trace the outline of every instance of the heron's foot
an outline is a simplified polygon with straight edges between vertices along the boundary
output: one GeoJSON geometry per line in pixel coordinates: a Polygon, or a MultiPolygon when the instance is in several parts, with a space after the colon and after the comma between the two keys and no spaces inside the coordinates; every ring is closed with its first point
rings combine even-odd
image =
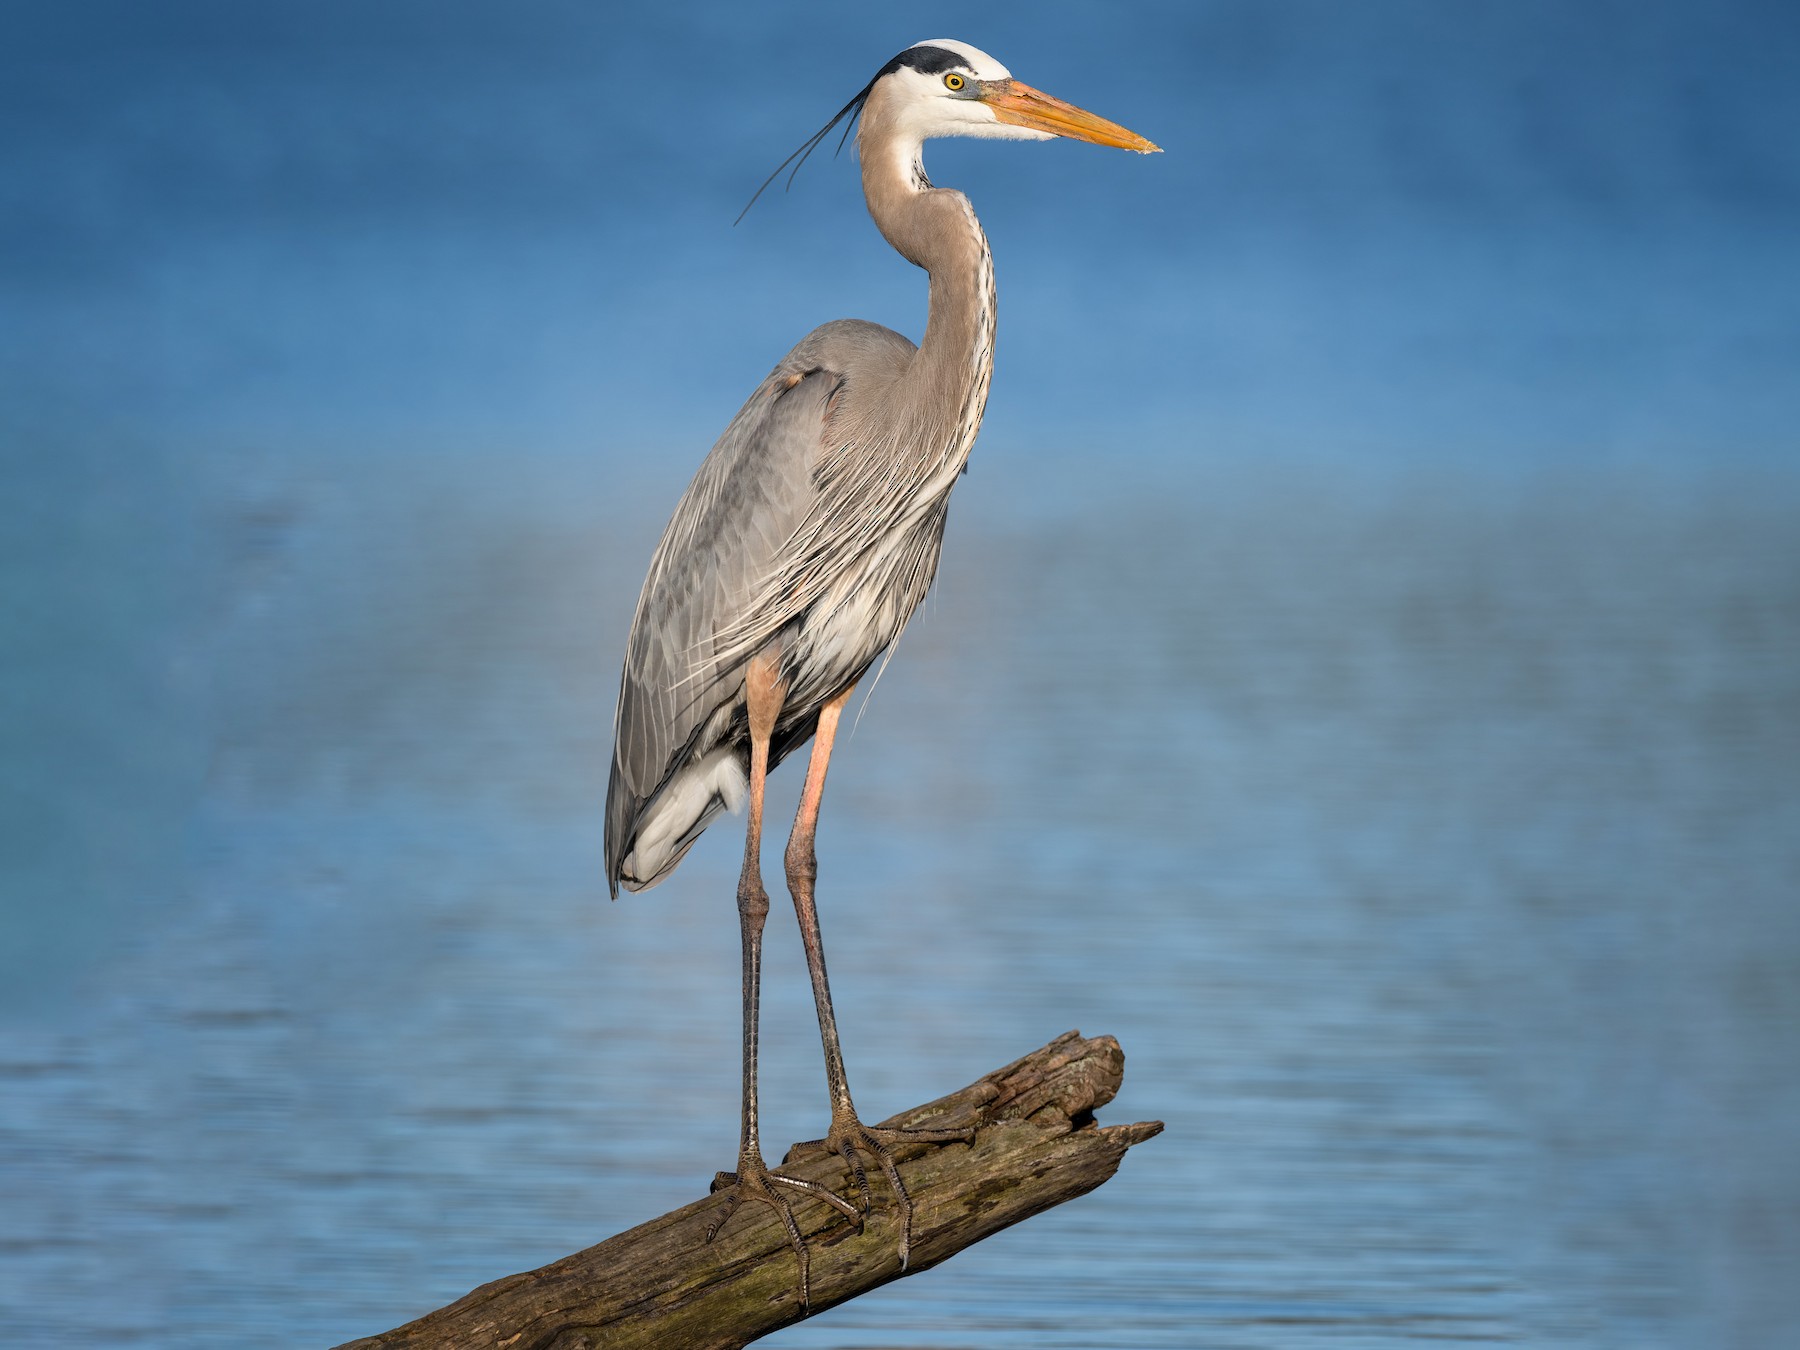
{"type": "Polygon", "coordinates": [[[803,1309],[810,1309],[809,1264],[806,1244],[782,1187],[816,1196],[839,1211],[860,1229],[864,1216],[854,1205],[821,1183],[770,1171],[758,1155],[740,1158],[738,1172],[717,1172],[710,1189],[712,1193],[729,1192],[723,1208],[707,1227],[705,1238],[710,1243],[747,1198],[769,1205],[779,1216],[799,1262],[799,1290],[803,1309]]]}
{"type": "Polygon", "coordinates": [[[872,1211],[871,1187],[860,1156],[866,1154],[877,1162],[895,1194],[900,1221],[899,1251],[902,1271],[907,1270],[911,1251],[913,1204],[892,1155],[892,1149],[914,1144],[956,1142],[971,1143],[976,1135],[973,1128],[908,1129],[865,1126],[851,1110],[835,1112],[831,1131],[825,1138],[796,1145],[793,1152],[818,1149],[831,1151],[845,1159],[859,1191],[864,1215],[872,1211]]]}

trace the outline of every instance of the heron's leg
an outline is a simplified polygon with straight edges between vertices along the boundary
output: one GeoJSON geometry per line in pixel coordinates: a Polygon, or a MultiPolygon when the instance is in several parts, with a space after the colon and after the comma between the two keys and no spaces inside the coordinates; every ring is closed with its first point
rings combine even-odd
{"type": "Polygon", "coordinates": [[[867,1178],[857,1153],[867,1152],[879,1162],[897,1197],[901,1216],[900,1255],[903,1270],[910,1254],[912,1205],[888,1146],[911,1142],[971,1141],[973,1131],[966,1129],[907,1130],[870,1127],[861,1124],[850,1095],[831,999],[814,894],[817,871],[815,838],[826,774],[841,713],[855,688],[851,685],[821,709],[801,802],[785,854],[786,876],[794,900],[813,989],[823,1045],[832,1115],[831,1133],[820,1143],[843,1155],[858,1185],[865,1214],[872,1204],[867,1178]]]}
{"type": "Polygon", "coordinates": [[[802,1236],[789,1204],[776,1188],[777,1184],[813,1193],[860,1223],[856,1208],[821,1184],[770,1172],[764,1162],[759,1143],[757,1072],[762,931],[770,905],[761,879],[760,852],[764,796],[770,738],[785,695],[774,657],[753,659],[746,673],[746,691],[751,737],[751,761],[745,854],[737,893],[742,939],[743,1062],[740,1154],[736,1173],[717,1173],[711,1190],[730,1190],[722,1210],[706,1229],[709,1243],[747,1195],[770,1205],[779,1215],[800,1262],[800,1292],[803,1305],[809,1302],[808,1258],[802,1236]]]}
{"type": "Polygon", "coordinates": [[[762,934],[770,904],[761,877],[760,859],[765,790],[770,740],[785,694],[775,660],[761,656],[751,662],[746,673],[746,697],[751,743],[751,757],[745,850],[737,892],[742,941],[743,1056],[740,1161],[761,1160],[758,1130],[758,1061],[760,978],[762,934]]]}

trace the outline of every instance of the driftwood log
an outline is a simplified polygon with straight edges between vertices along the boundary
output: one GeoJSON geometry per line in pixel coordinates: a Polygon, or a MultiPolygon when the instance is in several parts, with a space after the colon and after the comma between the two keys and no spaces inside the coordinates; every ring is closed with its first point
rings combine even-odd
{"type": "MultiPolygon", "coordinates": [[[[909,1273],[930,1267],[990,1234],[1100,1186],[1114,1174],[1128,1148],[1161,1132],[1160,1122],[1098,1127],[1091,1113],[1111,1100],[1121,1084],[1124,1056],[1116,1039],[1069,1034],[949,1096],[889,1118],[883,1125],[916,1128],[972,1126],[973,1143],[912,1145],[894,1154],[915,1205],[910,1271],[900,1270],[894,1201],[877,1171],[871,1177],[875,1209],[859,1230],[829,1206],[802,1198],[793,1204],[810,1252],[810,1305],[800,1301],[797,1257],[778,1218],[766,1204],[745,1204],[710,1244],[703,1237],[724,1196],[710,1196],[537,1270],[495,1280],[449,1305],[387,1333],[351,1342],[338,1350],[423,1350],[427,1347],[509,1350],[591,1350],[595,1347],[685,1347],[702,1350],[734,1348],[909,1273]]],[[[782,1169],[856,1195],[842,1159],[825,1151],[791,1151],[782,1169]]]]}

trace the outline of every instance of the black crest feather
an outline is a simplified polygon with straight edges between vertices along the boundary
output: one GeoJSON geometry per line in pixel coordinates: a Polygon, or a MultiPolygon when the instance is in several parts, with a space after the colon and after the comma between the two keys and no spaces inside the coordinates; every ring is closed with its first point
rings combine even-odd
{"type": "Polygon", "coordinates": [[[784,160],[759,187],[733,223],[739,223],[771,183],[792,164],[784,190],[789,188],[808,157],[838,124],[849,118],[833,156],[840,153],[856,125],[864,104],[878,80],[905,66],[931,75],[953,68],[970,69],[964,57],[945,48],[923,45],[908,49],[888,61],[860,92],[817,132],[784,160]]]}

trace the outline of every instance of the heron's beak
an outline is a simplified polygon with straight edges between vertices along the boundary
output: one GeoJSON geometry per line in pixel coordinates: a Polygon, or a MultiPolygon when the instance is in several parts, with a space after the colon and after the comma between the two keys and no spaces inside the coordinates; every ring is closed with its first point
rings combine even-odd
{"type": "Polygon", "coordinates": [[[1010,80],[982,92],[981,99],[992,108],[1000,121],[1091,143],[1145,153],[1160,152],[1160,147],[1126,128],[1055,98],[1017,80],[1010,80]]]}

